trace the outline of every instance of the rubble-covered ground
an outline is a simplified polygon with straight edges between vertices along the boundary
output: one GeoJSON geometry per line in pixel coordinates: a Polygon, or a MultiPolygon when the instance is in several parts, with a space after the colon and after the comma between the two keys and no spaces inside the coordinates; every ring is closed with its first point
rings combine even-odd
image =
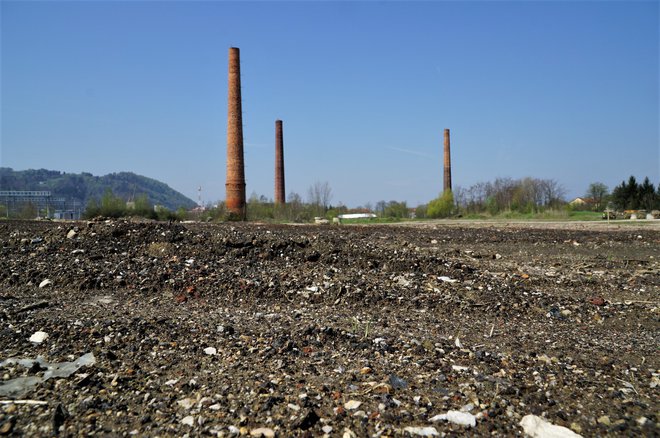
{"type": "Polygon", "coordinates": [[[533,414],[585,436],[660,436],[659,385],[660,222],[636,225],[544,225],[436,222],[417,226],[286,226],[255,224],[175,224],[108,221],[69,223],[0,221],[0,434],[18,436],[86,435],[117,436],[342,436],[522,436],[521,418],[533,414]]]}

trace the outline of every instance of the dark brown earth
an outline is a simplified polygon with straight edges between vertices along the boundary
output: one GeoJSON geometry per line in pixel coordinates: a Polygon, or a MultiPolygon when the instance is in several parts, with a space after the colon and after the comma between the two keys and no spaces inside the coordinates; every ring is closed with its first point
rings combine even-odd
{"type": "Polygon", "coordinates": [[[17,436],[88,435],[185,436],[353,436],[468,435],[522,436],[521,417],[532,413],[586,436],[659,436],[660,223],[634,226],[468,223],[431,223],[420,226],[285,226],[246,224],[174,224],[103,221],[86,223],[0,222],[0,434],[17,436]],[[74,361],[91,352],[96,362],[43,381],[49,364],[74,361]],[[433,417],[452,411],[470,412],[477,424],[472,428],[433,417]],[[37,377],[35,386],[15,389],[21,377],[37,377]],[[39,344],[28,339],[39,330],[49,336],[39,344]],[[20,364],[11,359],[33,359],[43,356],[42,363],[20,364]]]}

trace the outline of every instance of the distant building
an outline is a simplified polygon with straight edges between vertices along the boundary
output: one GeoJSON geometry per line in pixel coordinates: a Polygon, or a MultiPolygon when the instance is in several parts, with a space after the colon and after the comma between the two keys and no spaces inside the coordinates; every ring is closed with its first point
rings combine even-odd
{"type": "Polygon", "coordinates": [[[347,213],[345,214],[341,214],[337,216],[340,219],[369,219],[378,217],[374,214],[372,213],[347,213]]]}

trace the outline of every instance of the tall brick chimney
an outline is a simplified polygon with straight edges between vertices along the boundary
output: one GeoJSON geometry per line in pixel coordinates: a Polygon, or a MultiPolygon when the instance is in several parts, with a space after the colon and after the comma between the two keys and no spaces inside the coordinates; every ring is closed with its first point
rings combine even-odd
{"type": "Polygon", "coordinates": [[[276,120],[275,123],[276,138],[275,145],[275,204],[285,204],[285,183],[284,164],[283,141],[283,129],[281,120],[276,120]]]}
{"type": "Polygon", "coordinates": [[[443,191],[452,190],[451,170],[450,147],[450,129],[444,129],[444,186],[443,191]]]}
{"type": "Polygon", "coordinates": [[[242,116],[240,70],[240,58],[239,49],[232,47],[229,51],[228,94],[227,152],[226,197],[226,206],[230,213],[243,220],[245,219],[246,208],[245,179],[243,145],[242,116]]]}

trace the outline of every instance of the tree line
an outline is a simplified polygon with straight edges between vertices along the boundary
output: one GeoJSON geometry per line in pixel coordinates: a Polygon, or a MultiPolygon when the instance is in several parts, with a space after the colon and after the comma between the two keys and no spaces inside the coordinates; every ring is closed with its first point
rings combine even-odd
{"type": "Polygon", "coordinates": [[[629,210],[645,210],[647,211],[660,210],[660,182],[656,188],[648,177],[645,177],[642,183],[638,183],[636,177],[631,175],[627,181],[622,181],[620,185],[615,186],[611,193],[606,185],[600,182],[591,183],[585,196],[596,211],[607,207],[611,209],[620,211],[629,210]]]}
{"type": "MultiPolygon", "coordinates": [[[[556,180],[526,177],[520,179],[498,178],[491,182],[479,182],[466,189],[458,187],[453,191],[448,190],[426,204],[411,209],[405,201],[378,201],[373,207],[370,203],[350,210],[342,204],[332,205],[332,190],[327,182],[317,182],[308,188],[306,200],[296,192],[290,192],[284,205],[275,204],[272,199],[253,193],[246,203],[247,220],[260,220],[304,223],[312,221],[317,217],[333,218],[343,213],[354,212],[375,212],[379,217],[388,219],[433,218],[479,214],[494,215],[513,212],[524,214],[542,213],[549,210],[562,210],[569,207],[564,198],[565,190],[556,180]]],[[[206,221],[225,221],[229,216],[223,201],[191,213],[182,208],[174,212],[161,207],[155,207],[144,193],[128,203],[108,189],[100,200],[91,199],[85,211],[85,217],[90,218],[98,216],[112,217],[138,216],[159,220],[176,220],[193,219],[206,221]]],[[[660,184],[656,187],[647,176],[640,184],[633,175],[627,181],[623,181],[610,192],[607,186],[599,182],[591,183],[584,197],[588,199],[587,208],[599,211],[607,207],[618,210],[636,210],[643,209],[650,211],[660,209],[660,184]]]]}

